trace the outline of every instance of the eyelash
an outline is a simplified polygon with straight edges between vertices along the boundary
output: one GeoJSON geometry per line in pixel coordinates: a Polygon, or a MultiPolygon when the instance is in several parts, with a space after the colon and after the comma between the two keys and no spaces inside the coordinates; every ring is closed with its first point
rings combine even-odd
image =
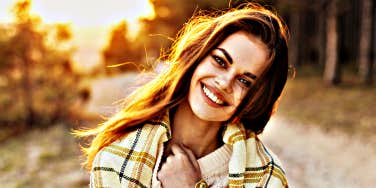
{"type": "Polygon", "coordinates": [[[239,78],[238,81],[243,85],[246,87],[250,87],[252,83],[246,79],[242,78],[239,78]]]}
{"type": "Polygon", "coordinates": [[[212,55],[212,57],[217,64],[221,67],[226,68],[226,62],[220,57],[216,55],[212,55]]]}

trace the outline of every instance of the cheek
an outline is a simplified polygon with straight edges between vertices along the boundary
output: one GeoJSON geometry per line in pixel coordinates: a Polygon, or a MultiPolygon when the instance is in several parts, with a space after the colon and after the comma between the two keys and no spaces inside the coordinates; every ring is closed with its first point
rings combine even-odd
{"type": "Polygon", "coordinates": [[[192,88],[195,83],[196,82],[197,82],[199,78],[201,73],[200,72],[200,64],[199,64],[194,71],[191,78],[190,83],[190,87],[192,88]]]}
{"type": "Polygon", "coordinates": [[[201,61],[196,68],[193,74],[193,77],[200,78],[205,77],[209,75],[211,75],[217,72],[217,70],[215,66],[213,64],[210,59],[210,57],[207,57],[201,61]]]}
{"type": "Polygon", "coordinates": [[[192,77],[190,81],[189,92],[189,96],[192,97],[197,93],[198,86],[200,86],[200,81],[205,75],[203,73],[203,67],[202,63],[198,65],[192,75],[192,77]]]}

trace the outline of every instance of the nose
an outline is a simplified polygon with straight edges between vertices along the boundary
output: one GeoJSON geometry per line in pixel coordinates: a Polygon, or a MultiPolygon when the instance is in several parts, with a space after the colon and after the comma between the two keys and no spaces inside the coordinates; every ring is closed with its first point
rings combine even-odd
{"type": "Polygon", "coordinates": [[[232,91],[232,81],[233,79],[231,75],[228,75],[225,74],[217,76],[214,80],[217,87],[222,90],[228,93],[231,93],[232,91]]]}

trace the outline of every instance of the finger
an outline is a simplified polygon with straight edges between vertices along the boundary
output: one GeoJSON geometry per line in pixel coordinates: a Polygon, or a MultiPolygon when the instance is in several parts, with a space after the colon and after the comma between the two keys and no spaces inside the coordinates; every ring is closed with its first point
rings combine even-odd
{"type": "Polygon", "coordinates": [[[186,154],[187,154],[189,159],[194,166],[197,170],[200,170],[199,163],[198,163],[196,158],[192,150],[191,150],[187,147],[183,145],[181,145],[182,150],[184,150],[186,154]]]}
{"type": "Polygon", "coordinates": [[[172,155],[171,155],[167,157],[165,163],[168,164],[172,163],[173,157],[172,155]]]}
{"type": "Polygon", "coordinates": [[[161,173],[164,171],[159,171],[157,174],[157,179],[160,180],[164,179],[164,173],[161,173]]]}
{"type": "Polygon", "coordinates": [[[180,155],[178,154],[182,155],[186,155],[185,151],[177,145],[175,144],[174,143],[171,147],[171,150],[174,155],[180,155]]]}

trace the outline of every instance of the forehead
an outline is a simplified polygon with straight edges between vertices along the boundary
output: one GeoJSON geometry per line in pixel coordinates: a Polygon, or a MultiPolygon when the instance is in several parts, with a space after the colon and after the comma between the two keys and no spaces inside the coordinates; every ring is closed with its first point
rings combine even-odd
{"type": "Polygon", "coordinates": [[[223,42],[219,44],[218,48],[221,48],[227,51],[227,52],[231,57],[233,61],[233,66],[240,69],[244,72],[249,72],[255,74],[256,76],[260,75],[269,63],[268,58],[269,51],[266,45],[259,38],[254,35],[247,33],[243,31],[240,31],[235,33],[228,36],[223,42]]]}

